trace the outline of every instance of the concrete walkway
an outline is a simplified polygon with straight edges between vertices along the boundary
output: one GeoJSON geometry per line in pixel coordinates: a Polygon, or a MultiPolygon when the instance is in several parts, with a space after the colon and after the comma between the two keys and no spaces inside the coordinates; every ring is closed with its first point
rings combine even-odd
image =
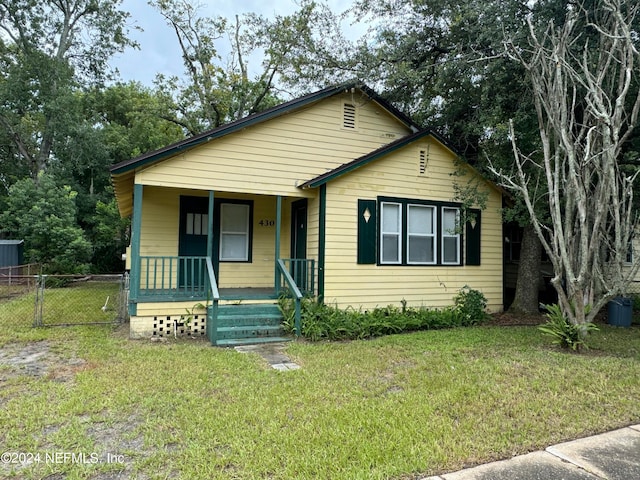
{"type": "Polygon", "coordinates": [[[426,477],[420,480],[572,480],[627,480],[640,479],[640,424],[598,435],[550,446],[543,451],[538,451],[508,459],[438,476],[426,477]]]}
{"type": "Polygon", "coordinates": [[[235,350],[242,353],[254,353],[260,355],[273,368],[280,371],[287,371],[300,369],[300,366],[290,360],[288,356],[283,353],[287,344],[277,342],[275,343],[269,343],[241,346],[235,347],[235,350]]]}

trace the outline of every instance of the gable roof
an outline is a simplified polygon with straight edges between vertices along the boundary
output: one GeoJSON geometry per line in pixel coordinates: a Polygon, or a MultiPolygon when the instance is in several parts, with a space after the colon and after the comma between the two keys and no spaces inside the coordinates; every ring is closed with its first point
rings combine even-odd
{"type": "Polygon", "coordinates": [[[411,119],[364,84],[358,81],[352,81],[324,89],[284,103],[271,108],[264,111],[204,132],[200,134],[162,148],[119,163],[110,167],[111,175],[119,175],[173,156],[179,153],[215,139],[285,114],[334,95],[353,89],[360,90],[388,111],[414,131],[418,131],[420,127],[411,119]]]}
{"type": "Polygon", "coordinates": [[[363,156],[307,181],[299,186],[301,189],[318,187],[355,170],[410,144],[425,137],[430,136],[436,140],[464,162],[468,168],[475,172],[490,186],[503,195],[507,195],[504,189],[478,171],[475,167],[464,160],[464,159],[454,146],[444,137],[437,132],[431,129],[424,129],[385,145],[363,156]]]}
{"type": "Polygon", "coordinates": [[[302,188],[313,188],[318,187],[334,179],[353,171],[386,155],[394,151],[404,147],[418,140],[427,136],[432,136],[457,156],[459,155],[451,144],[436,132],[430,129],[424,129],[385,145],[363,156],[312,179],[299,186],[302,188]]]}

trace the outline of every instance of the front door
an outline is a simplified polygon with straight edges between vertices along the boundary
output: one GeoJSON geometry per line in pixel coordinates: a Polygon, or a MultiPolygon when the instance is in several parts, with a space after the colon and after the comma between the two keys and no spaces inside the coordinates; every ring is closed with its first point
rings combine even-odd
{"type": "Polygon", "coordinates": [[[204,257],[208,255],[207,248],[208,206],[208,198],[204,197],[180,196],[180,230],[178,254],[180,258],[178,267],[179,283],[182,288],[202,284],[206,270],[206,263],[182,257],[204,257]]]}
{"type": "Polygon", "coordinates": [[[292,203],[291,243],[291,256],[292,260],[291,269],[291,273],[297,285],[304,291],[308,290],[310,286],[309,284],[307,263],[302,261],[295,261],[306,259],[307,231],[307,199],[303,199],[292,203]]]}

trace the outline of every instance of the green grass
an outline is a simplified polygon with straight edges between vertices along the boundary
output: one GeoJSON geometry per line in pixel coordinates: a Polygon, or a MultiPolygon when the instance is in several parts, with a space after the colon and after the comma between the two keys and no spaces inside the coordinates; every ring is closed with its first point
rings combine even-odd
{"type": "Polygon", "coordinates": [[[97,452],[124,455],[125,463],[92,465],[64,464],[38,464],[14,471],[16,478],[36,478],[64,472],[68,479],[90,478],[97,473],[123,470],[129,478],[348,479],[417,478],[538,449],[557,442],[640,422],[640,328],[622,329],[604,325],[592,336],[591,349],[583,355],[556,350],[534,327],[474,327],[387,336],[372,340],[347,342],[291,343],[286,351],[303,369],[283,373],[268,368],[259,357],[211,347],[203,340],[178,340],[160,344],[126,339],[126,332],[106,326],[31,329],[31,317],[0,334],[4,350],[21,347],[32,341],[46,339],[54,369],[39,379],[0,365],[0,446],[0,450],[43,453],[52,451],[97,452]],[[86,362],[72,369],[64,362],[79,358],[86,362]]]}

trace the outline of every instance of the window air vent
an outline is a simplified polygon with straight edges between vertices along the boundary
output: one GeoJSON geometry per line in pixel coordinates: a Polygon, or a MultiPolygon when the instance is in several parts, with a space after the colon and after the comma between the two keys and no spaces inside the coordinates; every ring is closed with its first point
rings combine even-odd
{"type": "Polygon", "coordinates": [[[354,104],[345,103],[343,113],[343,127],[345,128],[356,129],[356,108],[354,104]]]}

